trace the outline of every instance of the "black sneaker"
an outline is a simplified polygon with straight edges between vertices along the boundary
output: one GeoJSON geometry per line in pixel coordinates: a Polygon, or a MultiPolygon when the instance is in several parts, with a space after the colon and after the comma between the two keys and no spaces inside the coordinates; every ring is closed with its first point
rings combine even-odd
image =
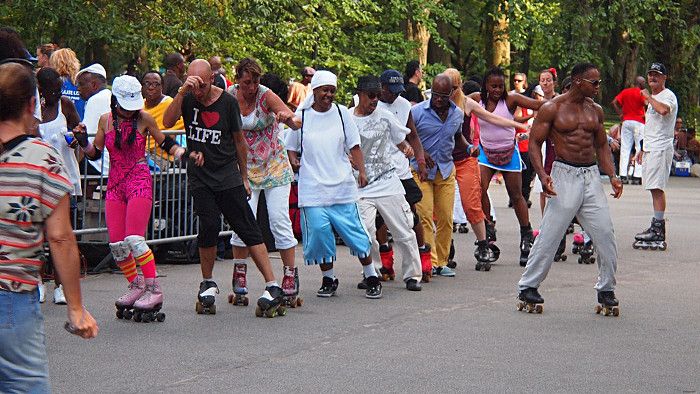
{"type": "Polygon", "coordinates": [[[410,291],[421,291],[422,289],[422,287],[420,283],[415,279],[410,279],[406,281],[406,289],[410,291]]]}
{"type": "Polygon", "coordinates": [[[366,278],[363,275],[363,279],[357,284],[357,289],[364,290],[368,289],[367,288],[366,278]]]}
{"type": "Polygon", "coordinates": [[[601,305],[608,306],[618,306],[619,304],[618,298],[617,300],[613,291],[599,291],[598,294],[598,301],[601,305]]]}
{"type": "Polygon", "coordinates": [[[368,287],[367,286],[366,293],[366,297],[372,299],[377,299],[382,297],[382,286],[380,281],[377,276],[372,276],[365,279],[368,287]]]}
{"type": "Polygon", "coordinates": [[[332,279],[324,276],[323,278],[322,285],[317,292],[317,296],[327,298],[337,294],[336,293],[338,287],[338,278],[332,279]]]}

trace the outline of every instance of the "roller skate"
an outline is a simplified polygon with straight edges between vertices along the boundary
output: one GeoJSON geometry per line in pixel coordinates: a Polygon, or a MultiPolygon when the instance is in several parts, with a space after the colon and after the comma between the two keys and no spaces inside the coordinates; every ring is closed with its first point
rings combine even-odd
{"type": "Polygon", "coordinates": [[[593,264],[596,260],[594,256],[593,257],[594,251],[592,241],[589,241],[585,243],[579,252],[580,255],[578,259],[578,264],[593,264]]]}
{"type": "Polygon", "coordinates": [[[486,220],[485,224],[486,230],[486,235],[488,243],[488,246],[491,252],[492,257],[490,262],[492,263],[498,260],[500,253],[500,249],[495,245],[496,239],[496,233],[495,222],[486,220]]]}
{"type": "Polygon", "coordinates": [[[328,298],[336,295],[339,283],[337,278],[331,278],[324,276],[322,280],[322,285],[317,292],[318,297],[328,298]]]}
{"type": "Polygon", "coordinates": [[[451,240],[450,250],[449,252],[447,266],[451,269],[455,269],[457,265],[457,263],[454,259],[456,251],[454,245],[454,240],[451,240]]]}
{"type": "Polygon", "coordinates": [[[605,316],[609,316],[611,315],[616,317],[619,316],[620,310],[618,306],[619,302],[615,297],[614,291],[599,291],[597,296],[599,305],[595,305],[595,310],[596,314],[601,314],[601,313],[605,316]]]}
{"type": "Polygon", "coordinates": [[[234,305],[245,306],[249,306],[249,298],[245,295],[248,294],[246,274],[247,272],[247,265],[245,260],[236,259],[238,260],[234,260],[234,265],[232,283],[233,292],[228,295],[228,302],[234,305]]]}
{"type": "Polygon", "coordinates": [[[564,236],[560,242],[560,243],[554,257],[554,261],[557,262],[562,261],[562,262],[567,260],[567,255],[565,254],[566,248],[566,236],[564,236]]]}
{"type": "Polygon", "coordinates": [[[626,185],[630,183],[629,178],[626,176],[622,176],[621,175],[620,180],[623,185],[626,185]]]}
{"type": "Polygon", "coordinates": [[[145,291],[145,283],[144,279],[140,274],[129,284],[127,292],[120,297],[118,299],[115,303],[117,309],[116,316],[119,319],[131,319],[134,314],[134,303],[141,298],[145,291]]]}
{"type": "Polygon", "coordinates": [[[419,254],[421,262],[422,276],[422,282],[426,283],[429,282],[432,276],[432,270],[431,249],[430,245],[426,243],[423,247],[419,247],[419,254]]]}
{"type": "Polygon", "coordinates": [[[214,281],[208,280],[204,280],[200,283],[200,287],[198,295],[198,300],[196,303],[196,309],[197,314],[216,314],[215,298],[215,294],[219,294],[219,289],[217,285],[214,281]]]}
{"type": "Polygon", "coordinates": [[[160,312],[163,302],[163,295],[157,279],[153,278],[154,279],[145,279],[145,291],[141,297],[133,304],[134,312],[134,321],[147,323],[155,321],[162,322],[164,321],[166,316],[163,312],[160,312]]]}
{"type": "Polygon", "coordinates": [[[468,234],[469,232],[469,228],[468,228],[466,223],[461,223],[463,224],[459,224],[458,229],[458,233],[464,234],[468,234]]]}
{"type": "Polygon", "coordinates": [[[382,297],[382,285],[377,276],[371,276],[366,279],[367,284],[367,288],[365,292],[366,298],[377,299],[382,297]]]}
{"type": "Polygon", "coordinates": [[[379,270],[379,272],[381,275],[380,279],[383,281],[395,280],[394,261],[394,255],[393,250],[391,246],[387,244],[388,245],[380,245],[379,249],[382,266],[379,270]]]}
{"type": "Polygon", "coordinates": [[[475,268],[476,271],[490,271],[491,267],[491,262],[492,256],[491,251],[488,246],[488,240],[481,240],[483,241],[478,241],[474,244],[478,247],[477,248],[474,253],[474,255],[477,261],[475,268]]]}
{"type": "Polygon", "coordinates": [[[665,220],[659,220],[655,218],[652,218],[651,226],[643,232],[636,235],[633,245],[633,249],[654,250],[659,250],[664,251],[667,247],[665,240],[665,220]]]}
{"type": "Polygon", "coordinates": [[[298,296],[299,292],[299,288],[298,269],[295,267],[290,267],[284,266],[284,275],[282,281],[282,288],[284,295],[283,304],[288,307],[295,308],[303,305],[303,298],[298,296]]]}
{"type": "Polygon", "coordinates": [[[284,293],[281,287],[277,286],[268,286],[265,290],[257,302],[257,306],[255,312],[256,317],[264,317],[272,318],[278,316],[286,316],[287,311],[283,304],[284,302],[284,293]]]}
{"type": "Polygon", "coordinates": [[[529,313],[535,312],[541,314],[543,311],[543,305],[544,301],[536,288],[527,288],[520,291],[518,296],[517,311],[526,311],[529,313]]]}
{"type": "Polygon", "coordinates": [[[530,225],[525,227],[521,226],[521,231],[520,254],[519,263],[521,267],[526,267],[527,263],[531,247],[532,247],[534,237],[532,229],[530,225]]]}
{"type": "Polygon", "coordinates": [[[630,181],[628,182],[632,185],[641,185],[642,183],[642,179],[639,177],[631,177],[630,181]]]}
{"type": "Polygon", "coordinates": [[[573,242],[571,252],[573,254],[579,254],[584,244],[584,237],[582,233],[575,233],[573,237],[573,242]]]}

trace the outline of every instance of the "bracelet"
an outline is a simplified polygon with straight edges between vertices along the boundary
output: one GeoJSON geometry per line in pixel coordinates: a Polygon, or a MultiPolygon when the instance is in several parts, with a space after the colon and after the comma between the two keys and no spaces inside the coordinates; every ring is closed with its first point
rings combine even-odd
{"type": "Polygon", "coordinates": [[[426,161],[424,157],[420,157],[422,158],[416,158],[417,163],[420,164],[426,164],[426,161]]]}

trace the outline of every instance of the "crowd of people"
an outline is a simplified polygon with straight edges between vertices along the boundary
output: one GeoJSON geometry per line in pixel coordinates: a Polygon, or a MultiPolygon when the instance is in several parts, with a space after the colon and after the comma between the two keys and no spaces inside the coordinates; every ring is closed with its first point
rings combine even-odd
{"type": "Polygon", "coordinates": [[[300,237],[305,264],[320,266],[319,298],[336,296],[339,281],[334,271],[337,238],[345,244],[361,265],[363,276],[358,285],[368,299],[382,298],[382,281],[395,279],[394,260],[399,259],[406,290],[418,291],[435,276],[453,277],[457,274],[452,260],[454,211],[463,212],[475,236],[475,270],[488,271],[501,254],[496,242],[496,218],[488,191],[493,177],[501,175],[520,228],[519,263],[525,268],[517,287],[523,308],[541,310],[542,298],[538,290],[562,247],[562,239],[574,221],[585,231],[586,242],[598,250],[598,298],[601,308],[616,308],[615,283],[617,248],[601,174],[608,177],[615,198],[621,198],[624,184],[641,182],[652,195],[653,217],[649,228],[635,236],[635,247],[665,249],[665,190],[674,162],[698,159],[699,145],[692,129],[684,129],[675,95],[666,87],[667,69],[657,62],[611,102],[623,124],[607,135],[602,107],[595,103],[602,80],[597,65],[578,63],[560,85],[555,68],[540,71],[537,84],[528,85],[526,74],[513,74],[513,90],[507,91],[508,75],[499,67],[490,68],[483,77],[463,81],[459,70],[447,69],[435,76],[428,91],[421,90],[423,71],[417,60],[406,64],[405,74],[393,69],[343,82],[332,71],[303,67],[300,81],[289,84],[264,70],[253,57],[240,60],[230,82],[218,56],[190,61],[177,52],[164,57],[165,74],[153,69],[140,76],[120,75],[113,79],[109,90],[106,68],[97,63],[82,67],[73,50],[43,44],[32,57],[14,31],[0,29],[0,182],[5,186],[0,194],[3,264],[0,268],[0,314],[17,313],[12,343],[3,334],[0,355],[0,382],[11,382],[22,391],[40,390],[48,385],[40,303],[42,242],[45,232],[57,272],[54,302],[68,304],[67,330],[85,338],[97,336],[98,326],[82,304],[79,283],[79,255],[69,215],[81,193],[79,161],[88,161],[87,172],[108,176],[105,205],[110,251],[128,283],[127,292],[116,300],[117,318],[164,321],[164,294],[156,274],[156,260],[144,236],[153,206],[153,178],[147,162],[151,153],[161,157],[161,166],[184,162],[199,227],[197,242],[202,278],[197,295],[196,313],[216,313],[215,302],[219,288],[213,277],[221,214],[232,229],[233,263],[231,302],[247,305],[247,258],[253,260],[266,285],[256,304],[256,315],[272,317],[286,313],[285,306],[301,306],[295,251],[300,237]],[[266,200],[271,233],[284,265],[280,282],[275,274],[256,217],[261,194],[266,200]],[[533,181],[543,215],[539,230],[534,232],[528,215],[533,181]],[[352,84],[356,94],[349,108],[335,101],[340,83],[352,84]],[[290,193],[297,195],[300,217],[289,217],[290,193]],[[184,128],[185,138],[177,141],[162,131],[184,128]],[[617,171],[612,151],[620,151],[617,171]]]}

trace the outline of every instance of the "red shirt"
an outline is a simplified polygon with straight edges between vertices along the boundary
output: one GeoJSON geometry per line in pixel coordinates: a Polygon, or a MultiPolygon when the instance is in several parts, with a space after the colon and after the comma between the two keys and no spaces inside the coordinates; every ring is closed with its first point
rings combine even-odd
{"type": "Polygon", "coordinates": [[[644,100],[641,95],[641,90],[637,87],[631,87],[623,90],[614,98],[622,107],[623,120],[633,120],[641,123],[645,123],[645,109],[644,100]]]}
{"type": "MultiPolygon", "coordinates": [[[[519,151],[520,152],[528,152],[529,150],[529,138],[520,140],[521,139],[517,139],[517,134],[523,133],[527,133],[527,130],[523,129],[516,129],[516,138],[519,151]]],[[[521,117],[525,117],[529,115],[528,110],[527,108],[520,108],[521,112],[520,115],[521,117]]]]}

